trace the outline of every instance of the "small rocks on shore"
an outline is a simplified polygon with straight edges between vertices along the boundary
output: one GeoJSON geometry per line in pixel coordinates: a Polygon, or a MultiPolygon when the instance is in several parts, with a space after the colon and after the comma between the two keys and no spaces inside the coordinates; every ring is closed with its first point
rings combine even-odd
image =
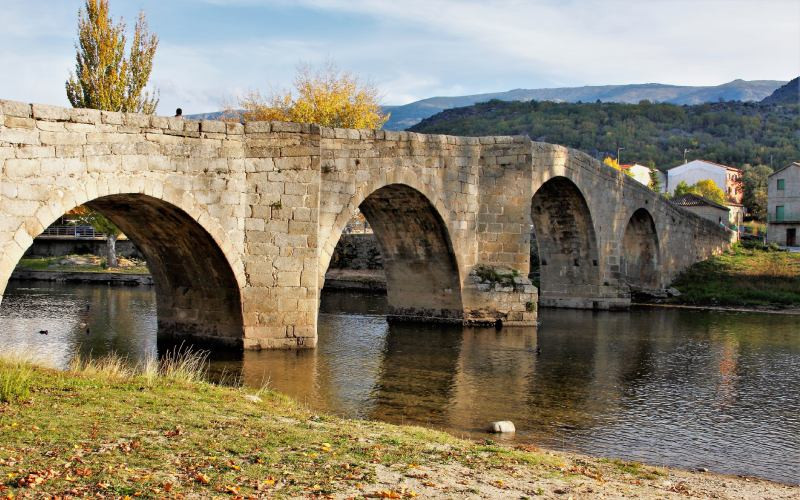
{"type": "Polygon", "coordinates": [[[513,422],[509,421],[498,421],[490,423],[489,431],[495,433],[515,433],[515,426],[513,422]]]}

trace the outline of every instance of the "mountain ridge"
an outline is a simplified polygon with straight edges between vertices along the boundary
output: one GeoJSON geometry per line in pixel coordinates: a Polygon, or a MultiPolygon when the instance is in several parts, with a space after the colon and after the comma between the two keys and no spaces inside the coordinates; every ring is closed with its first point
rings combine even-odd
{"type": "MultiPolygon", "coordinates": [[[[761,101],[786,84],[786,81],[770,80],[754,80],[748,81],[738,79],[715,86],[689,86],[655,83],[650,83],[526,89],[519,88],[506,91],[456,96],[434,96],[403,105],[386,105],[381,108],[392,115],[383,128],[389,130],[403,130],[413,126],[425,119],[447,109],[467,106],[492,100],[515,101],[590,102],[638,103],[643,100],[654,102],[689,105],[722,101],[761,101]]],[[[219,119],[223,115],[222,111],[185,115],[190,119],[219,119]]]]}
{"type": "Polygon", "coordinates": [[[383,106],[383,110],[393,114],[384,127],[389,130],[401,130],[406,129],[427,118],[447,109],[467,106],[495,99],[503,101],[527,101],[531,100],[559,102],[603,102],[636,103],[643,100],[654,102],[677,104],[698,104],[721,101],[762,101],[787,81],[769,80],[754,80],[748,81],[737,79],[717,86],[688,86],[654,83],[609,85],[529,89],[513,89],[508,91],[457,96],[435,96],[403,105],[383,106]]]}

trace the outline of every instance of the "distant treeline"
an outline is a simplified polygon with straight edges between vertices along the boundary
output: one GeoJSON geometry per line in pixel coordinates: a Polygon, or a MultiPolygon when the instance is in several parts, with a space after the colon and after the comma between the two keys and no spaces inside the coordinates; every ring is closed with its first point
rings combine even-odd
{"type": "Polygon", "coordinates": [[[558,103],[542,101],[516,102],[493,100],[466,107],[449,109],[424,120],[409,129],[414,132],[472,136],[491,135],[527,135],[534,140],[565,145],[582,150],[596,157],[615,156],[619,147],[625,148],[621,155],[623,163],[639,163],[664,169],[683,163],[684,149],[689,149],[687,160],[698,158],[734,166],[770,164],[776,169],[800,158],[800,105],[773,105],[745,102],[723,102],[684,106],[643,101],[638,104],[604,103],[558,103]]]}

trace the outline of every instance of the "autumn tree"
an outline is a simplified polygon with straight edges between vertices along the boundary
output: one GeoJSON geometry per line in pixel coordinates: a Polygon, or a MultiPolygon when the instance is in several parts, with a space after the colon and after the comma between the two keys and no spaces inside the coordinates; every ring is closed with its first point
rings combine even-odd
{"type": "MultiPolygon", "coordinates": [[[[133,40],[127,57],[125,56],[126,40],[124,20],[115,24],[110,16],[108,0],[86,0],[84,8],[78,11],[78,41],[76,45],[76,67],[66,83],[67,96],[73,107],[125,112],[154,114],[158,103],[157,92],[151,93],[145,90],[149,80],[158,43],[157,36],[149,33],[144,13],[140,13],[135,26],[133,40]]],[[[116,242],[121,232],[110,220],[100,213],[83,206],[77,209],[85,223],[92,225],[95,230],[107,235],[106,262],[109,267],[117,267],[116,242]]]]}
{"type": "Polygon", "coordinates": [[[618,160],[611,157],[607,157],[603,160],[603,164],[610,167],[614,169],[622,172],[631,177],[634,175],[626,168],[619,164],[618,160]]]}
{"type": "Polygon", "coordinates": [[[273,92],[267,99],[257,92],[252,92],[240,100],[240,106],[244,109],[243,120],[248,121],[283,121],[319,124],[323,126],[341,128],[363,128],[378,129],[388,120],[389,115],[382,112],[378,99],[378,91],[374,85],[362,82],[355,76],[350,73],[341,71],[331,62],[316,70],[309,65],[302,65],[298,68],[294,81],[294,91],[273,92]]]}
{"type": "Polygon", "coordinates": [[[140,13],[135,26],[133,40],[127,57],[125,56],[126,40],[124,20],[115,24],[110,16],[108,0],[86,0],[84,8],[78,11],[78,41],[76,45],[76,68],[66,83],[67,96],[73,107],[154,114],[158,103],[157,93],[144,90],[149,80],[158,43],[157,35],[149,33],[144,13],[140,13]]]}
{"type": "Polygon", "coordinates": [[[689,185],[684,181],[680,181],[676,187],[673,194],[674,197],[678,197],[686,194],[694,194],[720,204],[725,204],[725,196],[723,191],[710,179],[704,179],[706,180],[701,180],[694,184],[689,185]]]}

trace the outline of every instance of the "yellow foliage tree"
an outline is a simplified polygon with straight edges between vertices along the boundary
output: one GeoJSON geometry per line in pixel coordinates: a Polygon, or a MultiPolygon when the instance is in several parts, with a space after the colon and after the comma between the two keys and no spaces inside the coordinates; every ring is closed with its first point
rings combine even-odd
{"type": "Polygon", "coordinates": [[[371,84],[361,82],[352,74],[338,70],[335,65],[329,63],[316,70],[307,65],[300,66],[294,79],[294,92],[288,91],[273,94],[266,99],[257,92],[252,92],[240,100],[240,106],[244,109],[243,120],[248,121],[283,121],[319,124],[323,126],[342,128],[362,128],[379,129],[390,116],[382,112],[378,100],[378,90],[371,84]]]}
{"type": "Polygon", "coordinates": [[[696,194],[720,204],[725,204],[725,194],[713,181],[709,179],[699,181],[689,188],[696,194]]]}
{"type": "Polygon", "coordinates": [[[678,197],[688,193],[694,194],[715,202],[721,204],[725,204],[725,196],[723,191],[710,179],[704,179],[706,180],[701,180],[694,184],[689,185],[684,181],[679,182],[674,191],[673,197],[678,197]]]}
{"type": "Polygon", "coordinates": [[[73,107],[154,114],[158,103],[157,92],[149,93],[145,89],[149,79],[158,42],[157,36],[148,32],[147,24],[144,14],[140,13],[135,26],[133,42],[127,59],[124,54],[126,44],[125,25],[122,20],[116,25],[110,17],[108,0],[86,0],[84,8],[79,11],[78,28],[78,42],[76,46],[76,69],[66,83],[67,96],[73,107]]]}
{"type": "Polygon", "coordinates": [[[627,175],[632,177],[632,173],[627,169],[622,167],[615,158],[607,157],[603,160],[603,164],[612,168],[616,170],[621,171],[627,175]]]}

